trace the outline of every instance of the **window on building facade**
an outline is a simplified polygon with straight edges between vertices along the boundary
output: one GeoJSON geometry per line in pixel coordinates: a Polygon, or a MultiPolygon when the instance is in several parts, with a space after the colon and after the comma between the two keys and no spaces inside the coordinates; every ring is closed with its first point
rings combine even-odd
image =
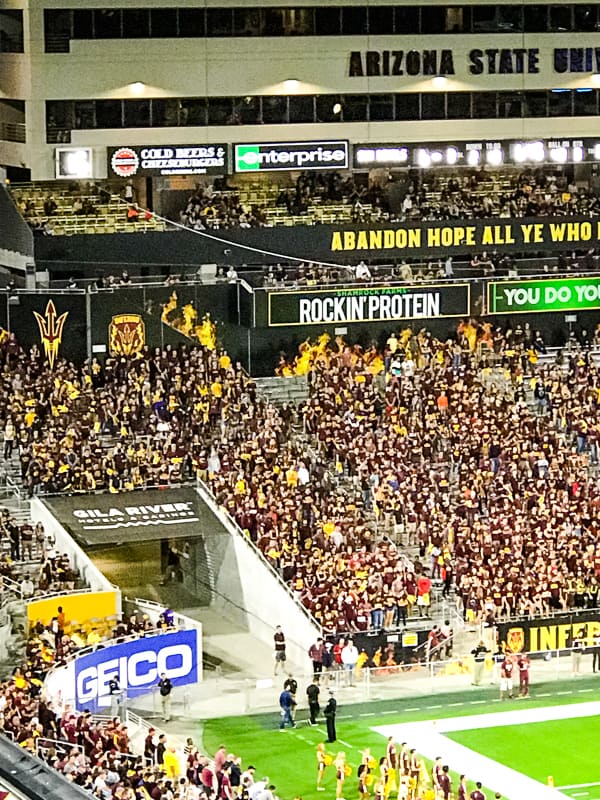
{"type": "MultiPolygon", "coordinates": [[[[600,11],[597,3],[564,3],[556,2],[552,4],[474,5],[407,5],[403,6],[381,5],[332,6],[325,4],[303,7],[169,8],[144,8],[46,9],[44,13],[46,52],[68,52],[70,39],[205,37],[270,37],[293,36],[435,35],[471,33],[498,33],[591,32],[600,30],[600,11]]],[[[22,11],[2,10],[0,14],[0,48],[22,47],[22,11]]]]}
{"type": "Polygon", "coordinates": [[[269,96],[262,98],[262,115],[264,124],[283,124],[287,122],[287,97],[283,96],[269,96]]]}
{"type": "Polygon", "coordinates": [[[315,117],[314,104],[314,97],[311,95],[298,95],[289,97],[289,123],[312,123],[315,117]]]}
{"type": "Polygon", "coordinates": [[[471,118],[471,92],[464,92],[460,93],[453,93],[447,105],[447,119],[466,119],[471,118]]]}
{"type": "Polygon", "coordinates": [[[344,122],[485,119],[515,119],[532,117],[589,116],[598,114],[599,89],[510,92],[506,91],[375,94],[265,96],[154,99],[150,100],[70,100],[50,101],[46,102],[46,124],[49,141],[57,141],[53,132],[101,128],[182,127],[301,123],[337,123],[344,122]]]}
{"type": "Polygon", "coordinates": [[[0,12],[0,52],[14,52],[12,53],[24,52],[23,21],[23,12],[19,10],[3,9],[0,12]]]}
{"type": "Polygon", "coordinates": [[[180,37],[186,37],[191,38],[204,37],[206,34],[206,21],[204,9],[187,8],[185,9],[178,9],[178,33],[180,37]]]}
{"type": "Polygon", "coordinates": [[[178,18],[177,9],[173,8],[165,8],[163,9],[150,9],[150,35],[154,38],[170,38],[178,36],[178,18]]]}
{"type": "Polygon", "coordinates": [[[369,8],[368,20],[369,34],[374,35],[388,35],[393,33],[394,27],[394,11],[393,7],[384,6],[376,7],[374,6],[369,8]]]}
{"type": "Polygon", "coordinates": [[[394,119],[394,94],[384,94],[382,95],[370,95],[369,102],[369,120],[374,121],[385,121],[394,119]]]}
{"type": "Polygon", "coordinates": [[[597,90],[585,88],[587,89],[578,89],[573,94],[573,112],[575,116],[595,116],[598,112],[598,94],[597,90]]]}

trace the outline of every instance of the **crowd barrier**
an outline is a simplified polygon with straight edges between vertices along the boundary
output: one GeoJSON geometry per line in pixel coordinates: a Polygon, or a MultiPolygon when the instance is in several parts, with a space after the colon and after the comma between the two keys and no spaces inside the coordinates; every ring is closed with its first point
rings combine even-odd
{"type": "Polygon", "coordinates": [[[239,360],[252,375],[273,375],[282,349],[291,355],[306,338],[315,338],[326,331],[333,339],[342,327],[349,342],[379,340],[383,345],[391,329],[410,326],[426,327],[442,340],[454,334],[461,318],[486,317],[503,327],[515,327],[518,321],[542,332],[548,345],[562,346],[570,334],[565,314],[578,314],[578,324],[590,331],[595,328],[600,301],[600,276],[597,271],[577,271],[570,273],[545,273],[520,276],[398,281],[341,283],[334,285],[254,288],[245,281],[207,284],[185,282],[177,285],[125,285],[102,291],[44,289],[32,291],[12,289],[0,295],[0,327],[15,333],[24,348],[41,344],[40,317],[49,325],[63,318],[62,337],[57,337],[58,355],[79,363],[90,357],[127,356],[142,349],[178,345],[193,341],[177,327],[176,317],[190,303],[200,321],[207,312],[218,322],[218,337],[234,360],[239,360]],[[165,324],[160,311],[176,292],[178,304],[165,324]]]}
{"type": "MultiPolygon", "coordinates": [[[[331,670],[320,676],[321,704],[325,704],[329,689],[333,690],[337,700],[339,713],[344,714],[344,707],[352,704],[379,701],[392,703],[397,700],[427,698],[428,703],[435,702],[436,697],[448,697],[456,693],[472,692],[474,701],[479,697],[478,692],[491,689],[499,691],[501,654],[495,655],[490,652],[486,654],[480,683],[475,685],[474,659],[472,655],[428,662],[424,660],[412,664],[358,668],[350,674],[342,669],[331,670]]],[[[285,676],[263,676],[251,681],[230,681],[221,677],[216,682],[216,692],[220,686],[228,705],[225,713],[221,705],[218,713],[208,711],[208,703],[201,704],[201,697],[194,698],[189,708],[195,717],[201,709],[202,716],[221,716],[226,713],[262,713],[276,711],[285,676]],[[238,693],[237,701],[234,700],[233,691],[238,693]]],[[[593,677],[592,665],[593,653],[587,648],[582,655],[579,671],[575,673],[572,651],[555,650],[527,654],[531,657],[530,678],[532,696],[541,691],[545,694],[564,689],[569,693],[570,682],[585,676],[593,677]]],[[[314,678],[311,672],[293,675],[298,682],[297,703],[297,720],[308,720],[306,688],[314,678]]],[[[518,693],[519,679],[518,670],[514,672],[515,695],[518,693]]]]}

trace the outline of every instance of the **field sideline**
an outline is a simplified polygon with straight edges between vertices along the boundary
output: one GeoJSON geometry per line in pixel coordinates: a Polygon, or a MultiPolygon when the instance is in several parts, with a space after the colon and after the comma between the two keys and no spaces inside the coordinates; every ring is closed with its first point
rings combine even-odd
{"type": "MultiPolygon", "coordinates": [[[[445,733],[443,753],[452,769],[467,772],[471,792],[474,780],[481,780],[486,788],[486,797],[492,799],[495,791],[501,791],[507,800],[518,800],[569,796],[581,800],[600,800],[600,766],[596,767],[595,731],[600,710],[600,686],[596,679],[584,678],[574,681],[552,681],[533,685],[531,699],[499,702],[497,687],[392,701],[374,701],[363,704],[347,704],[338,696],[337,745],[328,745],[328,752],[334,754],[343,749],[353,770],[344,787],[344,797],[357,798],[356,768],[361,759],[360,752],[368,746],[376,758],[385,753],[385,735],[406,735],[405,740],[411,744],[409,733],[414,730],[415,745],[429,763],[438,753],[427,746],[427,737],[416,742],[419,726],[413,728],[414,723],[429,723],[429,730],[435,733],[429,744],[443,741],[435,738],[445,733]],[[581,719],[579,729],[583,739],[586,724],[590,723],[590,766],[580,779],[570,779],[561,785],[559,777],[570,773],[559,768],[554,754],[547,754],[554,760],[549,762],[543,752],[544,734],[534,747],[533,768],[525,768],[507,752],[498,756],[505,766],[517,769],[527,794],[522,791],[512,796],[507,791],[506,774],[499,780],[493,739],[498,727],[499,714],[507,711],[530,715],[529,721],[509,713],[502,725],[514,724],[516,733],[514,752],[519,756],[528,745],[527,729],[530,722],[532,734],[541,719],[563,717],[567,722],[579,714],[589,716],[589,720],[581,719]],[[561,792],[546,790],[545,779],[556,772],[561,792]],[[460,727],[451,732],[452,722],[457,718],[461,719],[460,727]],[[454,765],[449,754],[463,754],[454,765]],[[552,768],[544,766],[536,773],[540,760],[552,768]],[[547,709],[546,714],[536,714],[535,710],[547,709]],[[487,775],[471,774],[483,770],[487,775]],[[466,747],[474,747],[465,754],[466,747]]],[[[283,800],[301,797],[305,800],[335,797],[335,781],[332,769],[327,771],[323,785],[327,792],[317,793],[315,748],[326,736],[324,724],[313,728],[302,724],[295,730],[278,731],[279,715],[275,709],[271,714],[252,715],[206,720],[201,731],[202,745],[210,755],[223,743],[230,752],[243,756],[243,766],[255,765],[257,779],[268,775],[283,800]]],[[[302,695],[299,689],[298,721],[307,717],[302,695]]],[[[565,758],[569,757],[571,747],[564,747],[565,758]]],[[[457,780],[454,774],[453,784],[456,789],[457,780]]]]}

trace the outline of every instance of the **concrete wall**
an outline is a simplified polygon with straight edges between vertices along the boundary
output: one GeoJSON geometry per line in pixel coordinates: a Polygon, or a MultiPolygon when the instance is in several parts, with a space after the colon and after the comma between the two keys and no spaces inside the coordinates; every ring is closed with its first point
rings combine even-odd
{"type": "Polygon", "coordinates": [[[320,634],[320,629],[296,601],[290,590],[258,554],[255,548],[234,523],[220,510],[211,495],[200,486],[198,493],[214,514],[214,524],[204,534],[214,580],[213,606],[222,611],[223,615],[244,626],[258,639],[273,649],[274,626],[281,625],[286,636],[288,660],[298,666],[308,666],[307,650],[320,634]]]}
{"type": "MultiPolygon", "coordinates": [[[[43,501],[35,497],[31,501],[31,520],[42,522],[46,533],[54,539],[56,548],[59,552],[68,554],[74,568],[81,576],[85,584],[90,587],[92,591],[112,591],[116,589],[94,564],[91,560],[65,529],[56,519],[43,501]]],[[[119,614],[121,598],[120,590],[118,594],[119,614]]]]}
{"type": "MultiPolygon", "coordinates": [[[[26,116],[28,135],[25,160],[37,180],[54,178],[54,146],[45,142],[45,100],[50,99],[135,99],[181,97],[309,94],[456,91],[586,88],[593,86],[592,71],[563,74],[556,71],[553,56],[554,48],[593,47],[597,44],[597,33],[493,34],[450,34],[427,36],[244,37],[71,41],[70,53],[48,54],[44,52],[44,8],[80,8],[79,0],[38,0],[26,4],[24,16],[25,54],[0,54],[0,95],[27,101],[26,116]],[[441,87],[432,76],[414,75],[350,77],[350,53],[374,51],[425,50],[430,48],[452,50],[455,71],[441,87]],[[471,73],[469,53],[474,48],[535,48],[539,50],[539,72],[496,74],[485,68],[483,74],[471,73]],[[132,82],[144,82],[141,94],[133,94],[132,82]],[[269,69],[265,70],[265,53],[268,49],[269,69]]],[[[94,147],[94,176],[101,178],[106,174],[106,145],[298,140],[347,138],[362,142],[412,141],[451,140],[456,136],[457,122],[450,120],[438,122],[384,122],[236,126],[114,130],[74,132],[72,144],[94,147]]],[[[598,133],[595,117],[568,118],[480,120],[459,121],[462,139],[538,137],[541,125],[546,137],[594,136],[598,133]]],[[[189,6],[192,0],[144,0],[143,7],[189,6]]],[[[105,0],[103,7],[125,7],[123,0],[105,0]]],[[[218,5],[245,6],[243,0],[221,0],[218,5]]],[[[0,0],[0,7],[24,7],[13,0],[0,0]]],[[[2,156],[3,144],[0,148],[0,161],[18,164],[2,156]]],[[[281,5],[277,0],[262,5],[281,5]]]]}

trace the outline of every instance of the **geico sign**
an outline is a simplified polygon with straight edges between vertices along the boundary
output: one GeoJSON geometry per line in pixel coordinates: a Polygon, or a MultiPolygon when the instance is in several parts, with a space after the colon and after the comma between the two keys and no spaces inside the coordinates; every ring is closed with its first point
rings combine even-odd
{"type": "Polygon", "coordinates": [[[110,694],[108,686],[110,679],[116,675],[121,689],[145,687],[156,683],[163,671],[171,680],[187,676],[194,669],[194,655],[191,645],[181,643],[163,647],[156,652],[152,650],[141,651],[128,656],[110,659],[97,665],[86,667],[77,674],[76,681],[77,702],[82,703],[110,694]]]}

